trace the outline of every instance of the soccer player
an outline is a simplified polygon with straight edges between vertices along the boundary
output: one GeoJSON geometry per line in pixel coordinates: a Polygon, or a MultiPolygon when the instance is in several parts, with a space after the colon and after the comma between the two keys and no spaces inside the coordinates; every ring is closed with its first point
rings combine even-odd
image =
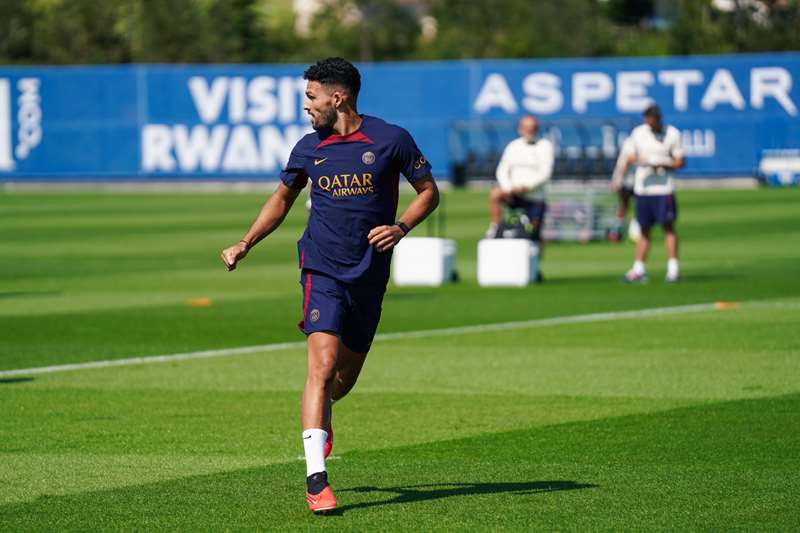
{"type": "Polygon", "coordinates": [[[341,58],[328,58],[309,67],[304,74],[307,84],[304,105],[315,131],[303,137],[294,147],[277,188],[240,242],[222,251],[222,259],[229,270],[233,270],[253,246],[279,226],[302,189],[310,182],[311,206],[306,229],[298,243],[303,299],[303,318],[298,327],[307,335],[307,375],[301,405],[302,435],[307,468],[307,504],[312,512],[330,512],[338,505],[329,484],[324,461],[333,443],[331,420],[331,403],[344,397],[354,386],[371,345],[380,318],[382,301],[389,275],[392,250],[401,239],[437,207],[439,196],[430,165],[406,130],[375,117],[359,114],[356,103],[361,84],[360,73],[352,64],[341,58]],[[396,220],[399,178],[401,172],[418,193],[403,214],[396,220]]]}
{"type": "MultiPolygon", "coordinates": [[[[624,141],[621,147],[612,176],[612,188],[617,194],[618,198],[618,202],[616,210],[616,219],[614,225],[608,235],[608,240],[612,242],[622,242],[622,236],[631,198],[634,198],[634,184],[635,166],[627,164],[634,150],[632,141],[629,136],[624,141]]],[[[635,241],[640,235],[640,229],[635,218],[631,222],[631,227],[628,234],[636,235],[635,241]]]]}
{"type": "Polygon", "coordinates": [[[623,281],[633,283],[647,281],[645,263],[650,247],[651,228],[655,225],[662,225],[664,232],[665,245],[668,257],[666,281],[673,283],[679,281],[678,238],[675,228],[678,211],[674,193],[674,171],[683,167],[685,162],[679,131],[673,126],[663,124],[660,108],[654,104],[647,107],[644,112],[644,124],[636,127],[631,134],[632,151],[625,166],[621,171],[624,175],[628,165],[636,165],[634,192],[636,196],[636,218],[641,228],[641,237],[636,244],[634,265],[624,276],[623,281]]]}

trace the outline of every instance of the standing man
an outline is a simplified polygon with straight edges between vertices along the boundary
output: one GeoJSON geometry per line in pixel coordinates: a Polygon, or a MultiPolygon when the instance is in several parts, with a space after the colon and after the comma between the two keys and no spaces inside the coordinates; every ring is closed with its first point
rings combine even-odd
{"type": "Polygon", "coordinates": [[[492,189],[489,196],[489,209],[490,225],[486,233],[486,238],[500,238],[499,231],[501,223],[503,206],[506,205],[514,209],[521,208],[525,211],[532,225],[532,240],[539,241],[541,255],[541,230],[546,210],[546,185],[552,177],[554,158],[554,150],[551,140],[539,137],[539,122],[534,115],[525,115],[519,119],[517,130],[519,137],[508,144],[504,150],[496,170],[497,186],[492,189]]]}
{"type": "Polygon", "coordinates": [[[222,258],[228,270],[233,270],[253,246],[280,225],[301,190],[310,182],[311,207],[306,230],[298,242],[298,248],[303,294],[303,318],[298,327],[307,335],[307,374],[301,406],[302,435],[307,468],[307,504],[312,512],[330,512],[338,505],[328,482],[324,459],[332,447],[331,405],[348,393],[355,384],[378,326],[382,301],[388,280],[392,250],[399,241],[438,206],[439,194],[428,163],[407,131],[380,119],[357,113],[357,99],[361,84],[360,73],[352,64],[342,58],[327,58],[308,68],[303,75],[307,82],[304,106],[315,132],[304,136],[295,146],[281,175],[281,182],[241,241],[222,252],[222,258]],[[417,195],[400,218],[396,219],[399,179],[401,172],[416,190],[417,195]]]}
{"type": "MultiPolygon", "coordinates": [[[[633,144],[631,137],[627,137],[622,143],[613,173],[611,185],[618,198],[615,223],[608,235],[608,240],[612,242],[623,242],[623,231],[629,207],[630,201],[634,196],[634,187],[635,165],[629,165],[628,161],[634,152],[633,144]]],[[[635,217],[630,223],[629,236],[635,236],[634,241],[638,240],[641,233],[635,217]]]]}
{"type": "Polygon", "coordinates": [[[645,122],[631,132],[632,153],[621,171],[623,175],[629,165],[636,165],[634,192],[636,196],[636,218],[641,228],[641,237],[636,245],[634,265],[623,277],[623,282],[634,283],[647,281],[645,263],[650,247],[651,228],[655,225],[662,225],[664,232],[665,245],[668,257],[666,281],[672,283],[679,281],[678,246],[678,239],[675,229],[678,211],[674,193],[674,171],[686,165],[679,132],[674,126],[663,124],[660,108],[654,104],[646,108],[643,114],[645,122]]]}

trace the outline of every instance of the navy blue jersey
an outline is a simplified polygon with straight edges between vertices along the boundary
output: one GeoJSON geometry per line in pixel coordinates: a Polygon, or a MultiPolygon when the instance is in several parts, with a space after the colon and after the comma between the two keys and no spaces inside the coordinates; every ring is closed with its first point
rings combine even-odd
{"type": "Polygon", "coordinates": [[[344,137],[327,132],[313,132],[303,137],[292,150],[287,166],[281,173],[281,180],[290,188],[301,189],[310,181],[311,209],[306,230],[298,243],[301,268],[318,271],[345,283],[375,283],[384,284],[388,281],[391,252],[378,252],[368,241],[368,233],[376,226],[394,224],[397,210],[399,179],[401,172],[411,184],[429,174],[431,167],[407,131],[375,117],[362,115],[362,124],[358,130],[344,137]]]}

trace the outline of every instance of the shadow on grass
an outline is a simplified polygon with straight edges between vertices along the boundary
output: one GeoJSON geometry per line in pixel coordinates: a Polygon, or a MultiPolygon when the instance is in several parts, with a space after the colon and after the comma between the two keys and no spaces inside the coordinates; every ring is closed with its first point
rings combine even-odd
{"type": "Polygon", "coordinates": [[[35,378],[31,377],[11,377],[9,378],[0,378],[0,385],[7,384],[12,384],[29,382],[34,381],[35,378]]]}
{"type": "Polygon", "coordinates": [[[573,481],[554,480],[552,481],[513,482],[481,483],[446,483],[411,485],[385,488],[370,486],[361,486],[343,490],[339,492],[353,492],[368,493],[377,492],[395,494],[392,498],[379,501],[366,502],[343,506],[337,509],[335,515],[351,510],[394,504],[401,504],[460,496],[466,496],[488,494],[507,493],[519,495],[595,488],[599,485],[578,483],[573,481]]]}
{"type": "Polygon", "coordinates": [[[11,298],[34,297],[39,297],[58,296],[62,295],[62,291],[9,291],[7,292],[0,292],[0,299],[11,298]]]}

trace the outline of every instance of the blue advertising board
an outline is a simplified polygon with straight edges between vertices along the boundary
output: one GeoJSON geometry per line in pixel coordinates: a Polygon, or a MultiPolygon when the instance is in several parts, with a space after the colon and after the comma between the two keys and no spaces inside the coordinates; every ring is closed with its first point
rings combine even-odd
{"type": "MultiPolygon", "coordinates": [[[[455,157],[451,134],[454,125],[466,121],[511,123],[523,113],[537,114],[544,124],[616,122],[635,125],[643,108],[653,101],[662,107],[666,121],[680,128],[688,159],[683,174],[691,176],[755,175],[763,154],[800,149],[800,53],[684,57],[554,60],[497,60],[359,64],[364,81],[358,110],[407,127],[433,165],[436,176],[450,176],[455,157]]],[[[304,65],[132,65],[128,66],[0,67],[0,181],[137,179],[142,180],[185,179],[274,180],[295,142],[311,128],[303,111],[304,65]]],[[[612,138],[614,150],[620,139],[612,138]]]]}

